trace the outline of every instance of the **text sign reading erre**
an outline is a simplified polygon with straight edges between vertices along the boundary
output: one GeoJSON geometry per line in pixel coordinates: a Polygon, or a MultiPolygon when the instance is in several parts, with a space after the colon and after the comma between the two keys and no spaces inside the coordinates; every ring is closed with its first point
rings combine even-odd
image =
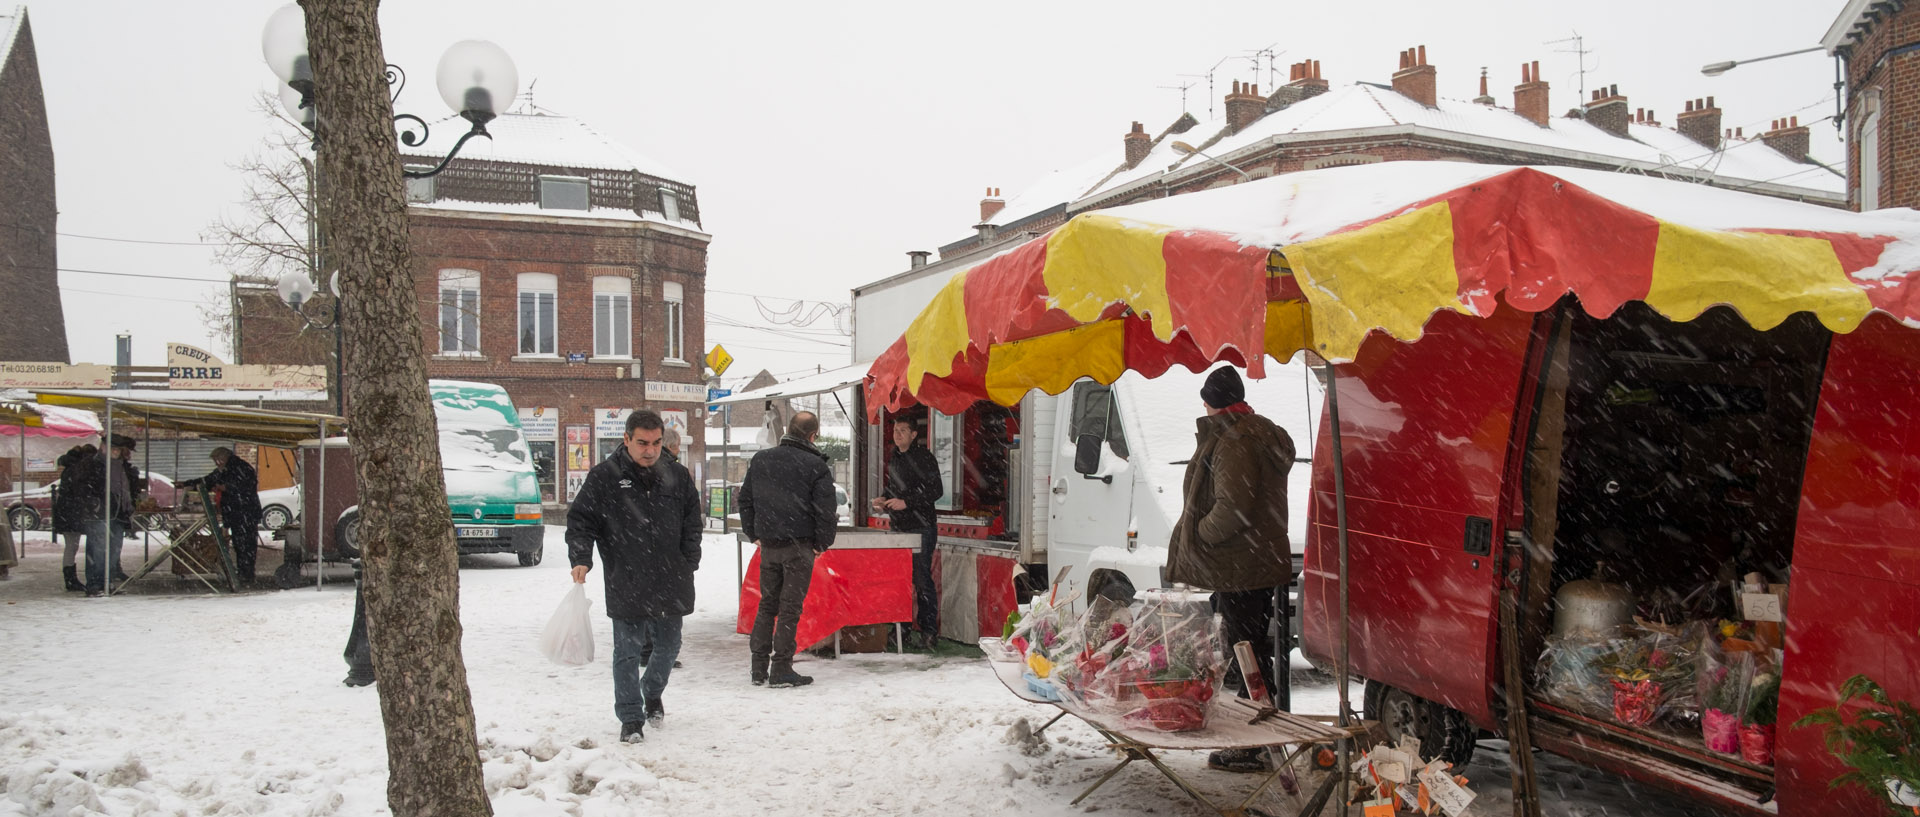
{"type": "Polygon", "coordinates": [[[323,390],[327,387],[325,367],[310,365],[229,365],[205,350],[185,344],[169,344],[169,387],[175,389],[323,390]]]}

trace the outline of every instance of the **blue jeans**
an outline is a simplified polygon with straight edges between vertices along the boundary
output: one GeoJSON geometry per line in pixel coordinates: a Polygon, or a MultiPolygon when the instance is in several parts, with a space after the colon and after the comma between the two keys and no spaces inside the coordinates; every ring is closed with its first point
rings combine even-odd
{"type": "Polygon", "coordinates": [[[659,699],[667,685],[673,664],[680,652],[682,640],[682,617],[667,616],[627,620],[613,619],[613,670],[616,716],[623,723],[646,720],[646,701],[659,699]],[[640,668],[643,644],[651,643],[651,655],[643,675],[640,668]]]}
{"type": "Polygon", "coordinates": [[[113,564],[112,574],[119,574],[123,572],[120,566],[120,557],[127,526],[117,521],[110,523],[98,520],[85,522],[86,584],[88,591],[105,591],[108,577],[107,564],[113,564]]]}

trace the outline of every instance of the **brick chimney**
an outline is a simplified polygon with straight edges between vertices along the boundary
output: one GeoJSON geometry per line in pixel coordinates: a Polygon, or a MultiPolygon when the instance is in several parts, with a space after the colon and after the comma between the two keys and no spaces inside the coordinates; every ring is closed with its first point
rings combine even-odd
{"type": "Polygon", "coordinates": [[[1290,66],[1290,82],[1277,90],[1267,101],[1267,111],[1278,110],[1300,101],[1325,93],[1329,88],[1328,82],[1321,77],[1319,60],[1307,60],[1290,66]]]}
{"type": "Polygon", "coordinates": [[[1436,70],[1426,62],[1425,47],[1422,45],[1400,53],[1400,69],[1392,76],[1392,86],[1394,91],[1426,107],[1435,107],[1437,103],[1436,70]]]}
{"type": "Polygon", "coordinates": [[[1621,138],[1628,138],[1628,126],[1630,122],[1627,99],[1618,93],[1617,84],[1593,91],[1592,98],[1586,106],[1583,117],[1589,123],[1614,136],[1621,138]]]}
{"type": "Polygon", "coordinates": [[[1265,112],[1266,100],[1258,94],[1257,85],[1236,80],[1233,84],[1232,91],[1225,99],[1225,108],[1229,132],[1237,133],[1258,120],[1265,112]]]}
{"type": "Polygon", "coordinates": [[[1482,67],[1479,82],[1479,95],[1472,101],[1478,104],[1492,106],[1496,104],[1496,100],[1490,96],[1488,86],[1488,76],[1486,67],[1482,67]]]}
{"type": "Polygon", "coordinates": [[[1539,65],[1538,61],[1534,61],[1530,64],[1522,63],[1522,82],[1514,88],[1514,112],[1541,127],[1548,127],[1549,114],[1549,84],[1540,78],[1539,65]]]}
{"type": "Polygon", "coordinates": [[[1797,116],[1786,119],[1774,120],[1771,129],[1760,137],[1767,146],[1795,161],[1804,162],[1809,161],[1809,132],[1807,127],[1798,125],[1797,116]]]}
{"type": "Polygon", "coordinates": [[[1144,130],[1142,123],[1135,121],[1131,127],[1131,131],[1123,137],[1125,156],[1125,167],[1133,168],[1148,155],[1152,146],[1151,138],[1144,130]]]}
{"type": "Polygon", "coordinates": [[[980,222],[989,223],[1005,206],[1005,201],[1001,197],[999,188],[987,188],[985,197],[980,201],[980,222]]]}
{"type": "Polygon", "coordinates": [[[1681,134],[1706,147],[1717,150],[1720,146],[1722,113],[1715,105],[1713,97],[1708,97],[1703,100],[1698,99],[1686,102],[1686,109],[1677,117],[1676,128],[1681,134]]]}

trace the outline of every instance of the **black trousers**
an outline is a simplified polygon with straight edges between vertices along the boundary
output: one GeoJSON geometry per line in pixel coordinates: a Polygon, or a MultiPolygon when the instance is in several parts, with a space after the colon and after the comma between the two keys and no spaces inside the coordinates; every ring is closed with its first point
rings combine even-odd
{"type": "Polygon", "coordinates": [[[255,579],[258,545],[257,528],[253,525],[245,524],[244,518],[230,517],[223,520],[229,544],[233,551],[238,578],[248,581],[255,579]]]}
{"type": "Polygon", "coordinates": [[[920,548],[912,556],[912,579],[914,591],[914,630],[930,637],[938,636],[939,598],[938,586],[933,574],[934,555],[937,545],[937,529],[931,527],[919,532],[922,540],[920,548]]]}
{"type": "Polygon", "coordinates": [[[750,639],[750,650],[756,667],[764,660],[769,660],[772,673],[790,672],[796,646],[797,626],[810,583],[816,554],[809,544],[789,544],[760,548],[760,599],[750,639]]]}
{"type": "MultiPolygon", "coordinates": [[[[1270,588],[1239,591],[1215,591],[1212,596],[1214,610],[1222,616],[1223,633],[1230,660],[1234,645],[1241,641],[1249,642],[1270,694],[1274,693],[1282,679],[1275,675],[1274,643],[1269,628],[1274,615],[1274,590],[1270,588]]],[[[1243,685],[1238,695],[1244,698],[1249,696],[1243,685]]]]}

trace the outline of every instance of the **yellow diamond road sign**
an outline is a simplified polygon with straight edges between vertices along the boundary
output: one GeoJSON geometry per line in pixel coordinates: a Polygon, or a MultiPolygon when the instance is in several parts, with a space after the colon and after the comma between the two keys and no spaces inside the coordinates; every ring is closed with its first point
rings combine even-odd
{"type": "Polygon", "coordinates": [[[706,357],[705,362],[716,376],[723,375],[735,359],[722,346],[717,344],[706,357]]]}

